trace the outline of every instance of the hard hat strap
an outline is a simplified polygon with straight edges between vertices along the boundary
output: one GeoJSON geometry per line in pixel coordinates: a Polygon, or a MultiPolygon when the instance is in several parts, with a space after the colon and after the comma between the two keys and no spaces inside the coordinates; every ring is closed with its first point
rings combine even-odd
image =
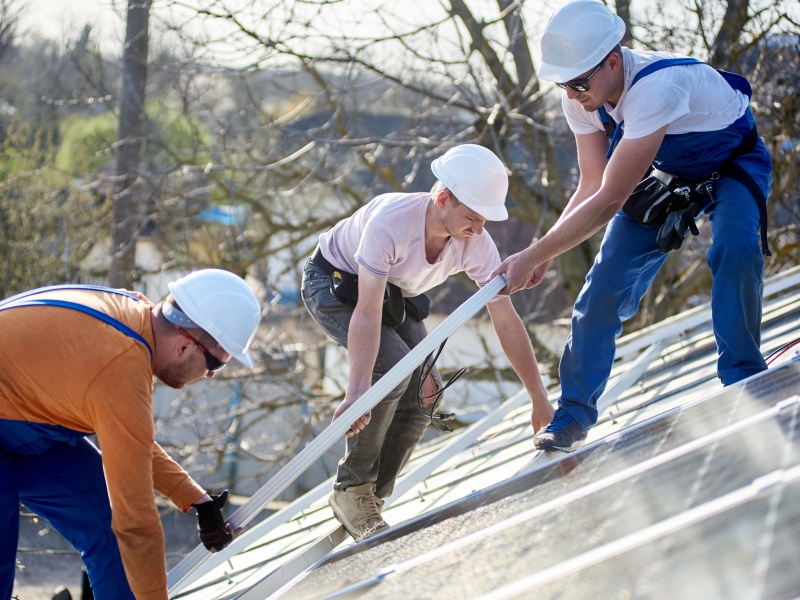
{"type": "Polygon", "coordinates": [[[193,321],[173,304],[169,302],[164,302],[162,306],[162,314],[166,319],[168,321],[174,325],[186,328],[196,328],[203,329],[193,321]]]}

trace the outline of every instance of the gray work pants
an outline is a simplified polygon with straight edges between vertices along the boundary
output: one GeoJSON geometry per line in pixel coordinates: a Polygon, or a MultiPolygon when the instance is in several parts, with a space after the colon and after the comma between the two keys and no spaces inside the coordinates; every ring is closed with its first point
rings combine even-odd
{"type": "MultiPolygon", "coordinates": [[[[396,479],[423,435],[429,419],[419,410],[417,396],[421,370],[417,368],[372,409],[370,423],[358,434],[347,438],[345,455],[339,463],[334,488],[339,491],[366,483],[374,483],[377,497],[386,498],[391,495],[396,479]]],[[[330,291],[330,276],[311,262],[305,266],[301,293],[306,308],[315,321],[331,339],[346,348],[349,325],[354,308],[338,300],[330,291]]],[[[427,335],[423,322],[406,315],[404,322],[396,328],[381,325],[379,349],[371,380],[373,384],[400,361],[415,346],[427,335]]]]}

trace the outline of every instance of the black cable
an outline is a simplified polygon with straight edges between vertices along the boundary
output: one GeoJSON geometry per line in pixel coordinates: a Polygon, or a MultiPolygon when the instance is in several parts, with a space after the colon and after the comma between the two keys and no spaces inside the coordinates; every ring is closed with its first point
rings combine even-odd
{"type": "Polygon", "coordinates": [[[437,413],[435,412],[445,390],[454,383],[466,372],[467,368],[462,368],[454,374],[444,386],[433,394],[427,396],[423,395],[423,389],[424,383],[431,372],[447,341],[446,338],[441,344],[436,351],[430,353],[424,361],[425,365],[420,376],[417,393],[417,399],[419,410],[430,419],[430,424],[434,426],[444,433],[448,433],[453,432],[451,428],[445,424],[436,421],[446,421],[454,419],[457,415],[454,413],[437,413]],[[430,406],[430,412],[426,412],[423,401],[432,399],[430,406]]]}
{"type": "Polygon", "coordinates": [[[765,359],[769,367],[772,362],[778,358],[784,353],[789,350],[797,344],[800,343],[800,339],[794,339],[784,344],[772,351],[765,359]]]}

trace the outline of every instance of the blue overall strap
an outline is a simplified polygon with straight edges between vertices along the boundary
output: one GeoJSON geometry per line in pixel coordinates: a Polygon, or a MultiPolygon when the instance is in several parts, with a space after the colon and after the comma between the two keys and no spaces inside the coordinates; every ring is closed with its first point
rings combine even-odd
{"type": "Polygon", "coordinates": [[[29,296],[51,291],[70,290],[82,290],[97,291],[125,296],[139,302],[140,299],[124,290],[102,286],[75,284],[65,284],[42,287],[27,291],[8,298],[0,302],[0,307],[29,296]]]}
{"type": "Polygon", "coordinates": [[[609,115],[604,106],[600,106],[597,111],[605,130],[606,135],[609,139],[613,138],[616,132],[617,124],[615,120],[609,115]]]}
{"type": "MultiPolygon", "coordinates": [[[[697,64],[707,64],[692,57],[683,57],[658,60],[646,66],[637,73],[630,85],[629,89],[638,81],[642,78],[664,68],[675,66],[697,64]]],[[[623,134],[624,120],[617,124],[612,135],[610,135],[611,141],[606,155],[606,159],[610,159],[623,134]]],[[[613,123],[613,119],[602,106],[597,110],[608,136],[609,131],[609,127],[606,125],[607,121],[613,123]]]]}
{"type": "MultiPolygon", "coordinates": [[[[121,322],[107,314],[85,305],[68,301],[55,299],[30,299],[17,302],[10,304],[7,300],[0,305],[0,311],[3,310],[21,307],[44,306],[54,306],[66,308],[78,311],[84,313],[104,322],[129,337],[139,342],[145,346],[150,354],[151,360],[153,356],[152,350],[148,342],[137,332],[121,322]]],[[[29,296],[31,293],[26,293],[19,296],[29,296]]],[[[37,293],[42,290],[34,290],[37,293]]],[[[14,297],[8,300],[13,300],[14,297]]]]}
{"type": "Polygon", "coordinates": [[[681,58],[673,58],[658,60],[648,65],[639,71],[635,76],[631,84],[631,87],[642,78],[657,71],[667,67],[694,64],[707,64],[699,60],[691,57],[683,57],[681,58]]]}

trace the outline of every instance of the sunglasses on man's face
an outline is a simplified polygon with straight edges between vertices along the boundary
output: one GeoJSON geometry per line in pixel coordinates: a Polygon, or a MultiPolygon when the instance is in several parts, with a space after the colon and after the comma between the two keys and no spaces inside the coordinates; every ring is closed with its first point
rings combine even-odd
{"type": "Polygon", "coordinates": [[[605,62],[605,58],[590,74],[583,78],[578,78],[562,83],[557,83],[555,84],[564,90],[568,86],[577,92],[583,93],[584,92],[588,92],[590,89],[588,82],[602,67],[605,62]]]}
{"type": "Polygon", "coordinates": [[[180,334],[192,340],[201,351],[203,353],[206,363],[207,371],[211,372],[215,372],[225,367],[227,363],[222,361],[212,354],[210,352],[204,345],[182,328],[180,326],[178,330],[180,334]]]}

